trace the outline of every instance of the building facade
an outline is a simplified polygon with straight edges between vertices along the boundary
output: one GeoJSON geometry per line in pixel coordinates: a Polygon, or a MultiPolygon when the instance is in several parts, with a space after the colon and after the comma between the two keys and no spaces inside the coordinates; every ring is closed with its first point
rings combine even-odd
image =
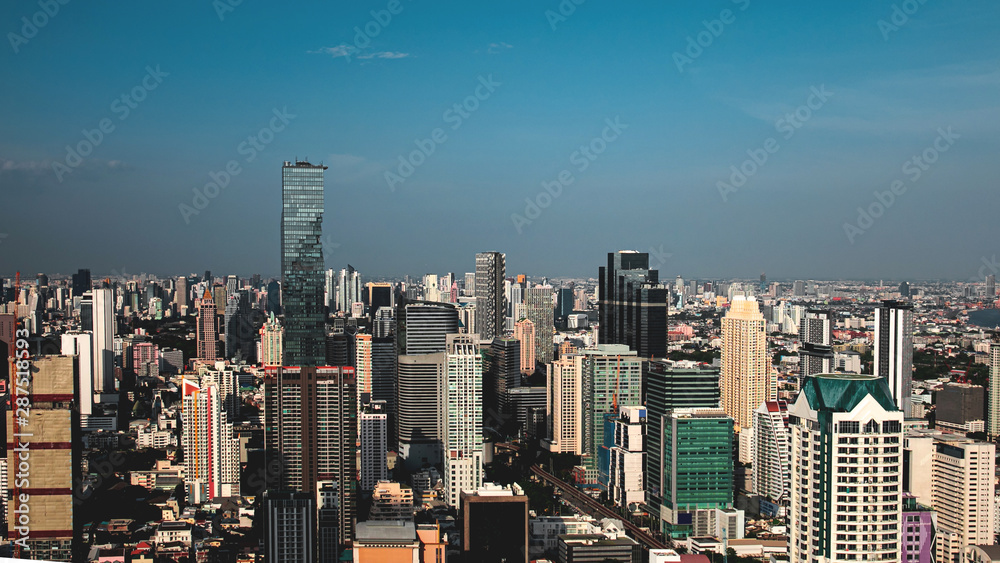
{"type": "Polygon", "coordinates": [[[886,379],[897,405],[906,417],[910,416],[910,398],[912,390],[912,366],[914,325],[912,305],[896,301],[883,301],[882,305],[875,309],[874,354],[874,367],[875,375],[886,379]]]}
{"type": "Polygon", "coordinates": [[[477,332],[483,340],[489,341],[503,335],[506,306],[504,292],[505,268],[505,254],[498,252],[476,253],[475,293],[476,297],[475,322],[477,332]]]}
{"type": "MultiPolygon", "coordinates": [[[[722,320],[722,340],[720,386],[723,410],[734,419],[737,432],[752,431],[754,412],[763,402],[776,398],[776,376],[772,373],[767,347],[766,323],[755,298],[751,297],[736,296],[731,304],[730,310],[722,320]]],[[[743,463],[750,459],[741,459],[743,463]]]]}
{"type": "Polygon", "coordinates": [[[285,340],[283,365],[306,367],[323,366],[325,362],[325,330],[326,308],[324,300],[324,264],[322,238],[322,219],[324,211],[324,172],[328,167],[301,161],[293,163],[285,161],[282,170],[283,204],[281,219],[281,301],[284,314],[285,340]]]}
{"type": "Polygon", "coordinates": [[[446,500],[450,506],[458,508],[462,491],[475,491],[483,484],[483,439],[482,388],[483,358],[473,337],[466,335],[448,335],[446,354],[444,422],[445,492],[446,500]]]}
{"type": "Polygon", "coordinates": [[[800,394],[787,411],[791,432],[791,488],[789,553],[791,562],[859,561],[868,560],[899,562],[901,553],[902,463],[901,453],[903,413],[897,408],[885,379],[869,375],[841,374],[825,374],[804,378],[800,394]]]}

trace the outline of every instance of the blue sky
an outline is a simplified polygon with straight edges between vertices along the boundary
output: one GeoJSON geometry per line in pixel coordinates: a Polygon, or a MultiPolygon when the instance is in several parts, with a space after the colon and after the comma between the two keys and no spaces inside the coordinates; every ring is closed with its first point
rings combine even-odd
{"type": "Polygon", "coordinates": [[[475,251],[506,251],[509,272],[594,276],[607,252],[625,247],[660,253],[661,276],[805,278],[970,278],[998,249],[995,213],[1000,203],[993,167],[1000,128],[999,6],[991,2],[896,1],[808,3],[722,0],[696,3],[526,2],[300,2],[290,6],[246,0],[219,16],[217,1],[99,5],[71,0],[46,19],[38,2],[17,0],[0,7],[2,74],[0,136],[0,273],[92,271],[173,274],[201,271],[276,274],[279,266],[280,166],[297,157],[328,164],[325,224],[327,266],[353,265],[365,274],[378,275],[472,270],[475,251]],[[385,176],[440,127],[446,139],[393,191],[385,176]],[[114,127],[81,163],[60,175],[52,169],[103,120],[114,127]],[[180,209],[233,160],[240,172],[195,215],[180,209]],[[771,138],[777,146],[738,189],[722,198],[719,187],[771,138]],[[860,221],[858,208],[870,209],[897,179],[904,188],[878,217],[860,221]],[[274,124],[280,127],[248,163],[247,138],[274,124]],[[906,162],[930,149],[935,161],[916,178],[904,172],[906,162]],[[542,186],[565,171],[573,181],[548,200],[542,186]],[[805,118],[787,139],[778,121],[797,111],[805,118]],[[124,116],[122,96],[138,88],[143,99],[124,116]],[[581,170],[580,147],[605,148],[581,170]],[[24,18],[47,22],[23,42],[24,18]],[[455,129],[454,103],[475,106],[455,129]],[[532,220],[525,199],[547,204],[532,220]],[[607,119],[624,125],[610,142],[607,119]],[[822,102],[810,95],[820,87],[831,94],[822,102]],[[354,30],[378,31],[369,43],[354,30]]]}

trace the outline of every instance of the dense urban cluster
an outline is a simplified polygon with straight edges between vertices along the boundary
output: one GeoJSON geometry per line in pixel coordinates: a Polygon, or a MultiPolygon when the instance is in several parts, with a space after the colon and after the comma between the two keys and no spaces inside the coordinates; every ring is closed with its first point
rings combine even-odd
{"type": "Polygon", "coordinates": [[[353,268],[326,269],[323,234],[324,166],[286,161],[282,168],[281,277],[218,272],[165,276],[119,272],[21,275],[0,280],[0,331],[7,453],[0,463],[6,555],[23,558],[91,562],[473,562],[508,561],[706,563],[718,561],[811,562],[985,563],[1000,560],[996,449],[1000,426],[1000,324],[994,275],[962,282],[703,279],[667,278],[644,251],[597,249],[589,256],[595,276],[579,280],[509,273],[504,252],[489,251],[457,259],[470,271],[372,279],[353,268]]]}

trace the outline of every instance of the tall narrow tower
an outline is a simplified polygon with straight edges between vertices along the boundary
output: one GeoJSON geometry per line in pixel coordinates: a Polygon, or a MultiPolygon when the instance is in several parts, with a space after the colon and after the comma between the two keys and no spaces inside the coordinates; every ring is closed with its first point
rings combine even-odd
{"type": "Polygon", "coordinates": [[[720,384],[723,410],[733,418],[738,431],[751,430],[755,411],[763,402],[773,399],[776,391],[768,357],[764,317],[759,310],[757,300],[752,297],[735,296],[728,314],[722,320],[722,347],[720,384]]]}
{"type": "Polygon", "coordinates": [[[285,357],[284,366],[321,366],[325,364],[325,341],[324,264],[322,242],[322,217],[324,210],[324,172],[327,167],[302,161],[293,163],[286,161],[282,168],[283,200],[281,232],[282,304],[284,312],[285,339],[284,348],[285,357]]]}
{"type": "Polygon", "coordinates": [[[506,309],[504,294],[505,264],[505,255],[499,252],[485,252],[476,254],[475,294],[476,298],[476,329],[482,340],[491,340],[503,335],[504,322],[506,309]]]}
{"type": "Polygon", "coordinates": [[[447,338],[445,362],[445,433],[445,486],[446,500],[450,506],[458,508],[461,491],[477,491],[483,485],[482,389],[483,361],[474,339],[469,335],[449,334],[447,338]]]}
{"type": "Polygon", "coordinates": [[[913,341],[914,326],[912,306],[906,303],[888,300],[875,310],[874,373],[878,376],[886,379],[897,407],[904,413],[904,417],[910,417],[911,404],[913,341]]]}
{"type": "Polygon", "coordinates": [[[197,342],[197,358],[205,360],[213,360],[217,359],[217,320],[216,318],[217,310],[214,299],[210,291],[206,290],[198,305],[197,342]]]}

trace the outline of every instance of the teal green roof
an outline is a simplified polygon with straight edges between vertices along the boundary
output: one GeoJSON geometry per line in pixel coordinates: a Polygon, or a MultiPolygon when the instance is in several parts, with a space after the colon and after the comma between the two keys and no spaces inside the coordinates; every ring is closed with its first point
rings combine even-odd
{"type": "Polygon", "coordinates": [[[806,397],[812,410],[819,411],[848,412],[854,409],[867,395],[871,395],[887,411],[899,411],[893,400],[886,379],[870,375],[848,374],[821,374],[804,378],[802,390],[806,397]]]}

